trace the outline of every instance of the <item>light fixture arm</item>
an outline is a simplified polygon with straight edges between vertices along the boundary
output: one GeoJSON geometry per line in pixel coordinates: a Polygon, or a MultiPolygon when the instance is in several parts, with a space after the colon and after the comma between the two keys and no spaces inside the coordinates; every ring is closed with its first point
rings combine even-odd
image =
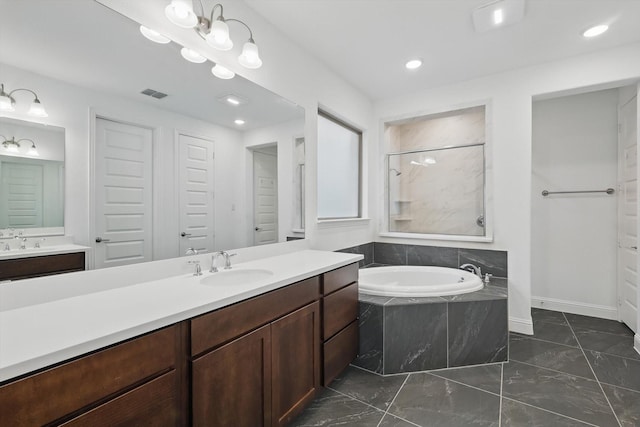
{"type": "Polygon", "coordinates": [[[22,91],[26,91],[30,93],[34,96],[35,99],[34,100],[38,102],[40,102],[36,93],[32,90],[24,88],[17,88],[19,89],[15,89],[8,93],[8,97],[15,102],[14,98],[12,96],[15,92],[22,91]]]}
{"type": "Polygon", "coordinates": [[[253,36],[252,31],[248,25],[239,19],[230,18],[225,21],[226,22],[237,22],[243,25],[248,30],[250,35],[249,40],[251,43],[255,43],[254,39],[253,41],[253,36]]]}

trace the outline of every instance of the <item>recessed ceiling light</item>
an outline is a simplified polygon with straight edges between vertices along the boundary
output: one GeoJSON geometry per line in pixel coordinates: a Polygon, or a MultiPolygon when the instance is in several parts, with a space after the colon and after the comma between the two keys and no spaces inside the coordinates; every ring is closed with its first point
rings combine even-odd
{"type": "Polygon", "coordinates": [[[227,103],[231,104],[235,106],[240,105],[240,101],[237,99],[231,96],[228,96],[226,99],[227,103]]]}
{"type": "Polygon", "coordinates": [[[237,119],[233,122],[237,125],[244,125],[245,123],[245,121],[241,119],[237,119]]]}
{"type": "Polygon", "coordinates": [[[412,59],[414,60],[409,60],[405,65],[406,68],[411,70],[419,68],[422,64],[422,60],[418,59],[412,59]]]}
{"type": "Polygon", "coordinates": [[[584,31],[582,35],[587,38],[595,37],[602,34],[608,30],[608,25],[602,24],[601,25],[597,25],[590,28],[585,31],[584,31]]]}
{"type": "Polygon", "coordinates": [[[503,23],[504,19],[504,12],[502,8],[498,8],[493,11],[493,22],[495,25],[499,25],[503,23]]]}

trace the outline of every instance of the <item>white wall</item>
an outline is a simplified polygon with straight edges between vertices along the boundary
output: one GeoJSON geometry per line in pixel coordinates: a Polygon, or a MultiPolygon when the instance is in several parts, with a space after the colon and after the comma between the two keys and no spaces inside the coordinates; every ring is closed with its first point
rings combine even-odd
{"type": "Polygon", "coordinates": [[[532,302],[534,306],[617,320],[616,286],[617,268],[617,195],[597,194],[558,195],[542,196],[541,191],[562,191],[616,188],[617,176],[617,160],[618,89],[600,91],[533,102],[532,171],[532,271],[531,284],[532,302]]]}
{"type": "MultiPolygon", "coordinates": [[[[532,334],[532,326],[530,314],[531,296],[531,259],[532,165],[532,100],[533,96],[602,85],[619,86],[630,81],[640,79],[640,44],[630,44],[622,47],[488,76],[376,103],[375,115],[379,123],[414,115],[422,115],[450,110],[490,100],[492,110],[488,114],[489,124],[487,143],[493,168],[493,177],[488,184],[492,186],[493,199],[487,214],[493,216],[494,231],[492,243],[453,242],[424,240],[419,242],[405,239],[375,238],[382,241],[504,250],[508,251],[510,329],[532,334]]],[[[383,177],[377,176],[379,212],[383,212],[383,177]]],[[[385,153],[380,147],[374,163],[382,170],[385,153]]]]}
{"type": "MultiPolygon", "coordinates": [[[[37,119],[42,123],[63,127],[66,131],[65,158],[66,176],[65,197],[65,234],[74,236],[77,244],[91,245],[93,237],[90,228],[90,207],[92,203],[92,192],[90,179],[92,124],[94,115],[136,124],[154,129],[154,175],[153,179],[154,189],[153,248],[155,260],[179,256],[179,228],[177,202],[177,185],[175,140],[177,131],[215,140],[216,246],[222,248],[234,248],[243,246],[243,236],[237,228],[227,226],[240,221],[240,213],[231,209],[232,204],[241,204],[245,191],[241,165],[244,161],[241,134],[236,131],[129,100],[75,86],[2,64],[0,64],[3,74],[3,81],[10,87],[32,87],[42,100],[47,100],[48,118],[37,119]]],[[[24,120],[25,116],[12,112],[10,117],[24,120]]]]}

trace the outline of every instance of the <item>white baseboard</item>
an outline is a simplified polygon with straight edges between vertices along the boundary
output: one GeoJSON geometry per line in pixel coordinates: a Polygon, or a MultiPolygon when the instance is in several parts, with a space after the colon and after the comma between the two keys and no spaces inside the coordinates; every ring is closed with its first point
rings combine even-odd
{"type": "Polygon", "coordinates": [[[531,317],[527,319],[521,318],[509,317],[509,331],[527,335],[533,335],[534,331],[533,330],[533,323],[531,317]]]}
{"type": "Polygon", "coordinates": [[[547,309],[555,311],[559,311],[576,314],[614,320],[618,320],[618,314],[617,307],[598,305],[543,297],[532,296],[531,303],[532,307],[547,309]]]}
{"type": "Polygon", "coordinates": [[[640,333],[636,333],[634,339],[634,348],[640,355],[640,333]]]}

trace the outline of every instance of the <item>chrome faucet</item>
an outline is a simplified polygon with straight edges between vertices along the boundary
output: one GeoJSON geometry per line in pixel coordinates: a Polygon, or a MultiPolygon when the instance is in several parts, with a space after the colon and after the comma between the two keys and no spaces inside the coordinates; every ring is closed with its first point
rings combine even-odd
{"type": "Polygon", "coordinates": [[[46,238],[42,238],[38,240],[37,240],[34,245],[34,248],[40,248],[41,246],[41,242],[43,242],[47,239],[46,238]]]}
{"type": "Polygon", "coordinates": [[[481,268],[472,264],[464,264],[459,267],[459,268],[473,273],[482,279],[483,279],[481,268]]]}
{"type": "Polygon", "coordinates": [[[219,252],[215,252],[212,256],[210,272],[214,273],[219,271],[216,265],[216,260],[218,256],[223,256],[225,261],[225,264],[224,269],[228,270],[232,268],[231,266],[231,262],[230,257],[237,255],[235,254],[230,254],[225,251],[217,251],[219,252]]]}
{"type": "Polygon", "coordinates": [[[189,264],[195,264],[195,270],[193,274],[193,276],[201,276],[202,274],[200,263],[200,261],[198,260],[194,260],[192,261],[188,261],[189,264]]]}
{"type": "Polygon", "coordinates": [[[26,245],[27,239],[26,237],[18,236],[14,237],[20,241],[19,249],[26,249],[26,245]]]}
{"type": "Polygon", "coordinates": [[[9,243],[5,243],[4,247],[4,251],[10,251],[11,249],[9,243]]]}

